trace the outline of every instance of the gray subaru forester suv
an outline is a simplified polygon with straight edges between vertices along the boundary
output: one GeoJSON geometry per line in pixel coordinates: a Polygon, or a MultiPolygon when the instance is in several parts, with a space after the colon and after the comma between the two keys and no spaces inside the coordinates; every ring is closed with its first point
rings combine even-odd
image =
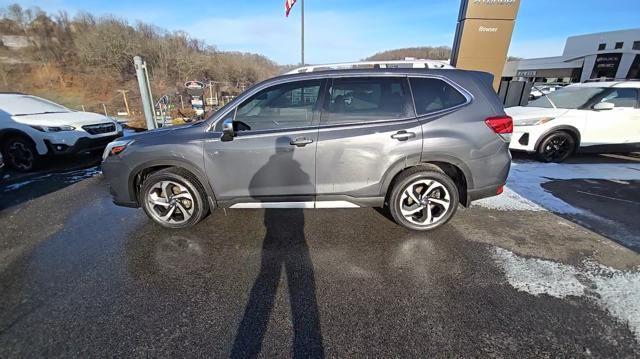
{"type": "Polygon", "coordinates": [[[164,227],[181,228],[196,224],[215,208],[331,208],[386,207],[396,222],[412,230],[429,230],[445,224],[455,213],[459,203],[467,207],[471,201],[500,194],[509,172],[511,158],[508,148],[512,125],[492,87],[492,76],[486,73],[459,70],[401,69],[366,69],[362,70],[332,70],[279,76],[255,85],[205,120],[184,126],[165,128],[125,137],[113,142],[106,148],[102,167],[116,204],[133,207],[142,207],[150,218],[164,227]]]}

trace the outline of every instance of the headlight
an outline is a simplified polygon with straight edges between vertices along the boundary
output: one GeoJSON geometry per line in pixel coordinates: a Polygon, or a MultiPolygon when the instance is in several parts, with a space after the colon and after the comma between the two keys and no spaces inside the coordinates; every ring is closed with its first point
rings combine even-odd
{"type": "Polygon", "coordinates": [[[134,142],[134,140],[115,140],[117,141],[110,142],[106,147],[103,153],[102,159],[103,161],[108,157],[112,155],[116,155],[123,152],[127,147],[128,146],[134,142]]]}
{"type": "Polygon", "coordinates": [[[514,125],[517,126],[531,126],[540,125],[548,122],[555,119],[554,117],[543,117],[539,118],[523,119],[514,120],[514,125]]]}
{"type": "Polygon", "coordinates": [[[62,126],[39,126],[33,125],[35,126],[29,126],[37,130],[44,132],[54,132],[67,131],[71,131],[75,130],[75,127],[71,126],[64,125],[62,126]]]}

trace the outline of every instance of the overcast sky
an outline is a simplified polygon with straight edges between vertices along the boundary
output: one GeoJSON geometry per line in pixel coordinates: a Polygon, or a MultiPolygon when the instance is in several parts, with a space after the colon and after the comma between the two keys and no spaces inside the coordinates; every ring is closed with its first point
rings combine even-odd
{"type": "MultiPolygon", "coordinates": [[[[18,1],[23,7],[38,6],[51,13],[63,10],[73,15],[81,9],[97,15],[114,15],[134,22],[139,20],[170,30],[183,30],[219,49],[261,53],[281,64],[298,63],[300,58],[300,0],[295,6],[289,18],[284,17],[284,0],[204,1],[184,1],[112,0],[108,1],[72,0],[18,1]]],[[[402,47],[452,45],[460,1],[456,0],[388,1],[340,0],[305,0],[306,38],[306,59],[308,63],[321,63],[359,60],[380,51],[402,47]]],[[[580,34],[640,27],[640,0],[522,0],[509,55],[529,58],[561,55],[566,37],[580,34]]],[[[16,2],[0,0],[0,7],[16,2]]]]}

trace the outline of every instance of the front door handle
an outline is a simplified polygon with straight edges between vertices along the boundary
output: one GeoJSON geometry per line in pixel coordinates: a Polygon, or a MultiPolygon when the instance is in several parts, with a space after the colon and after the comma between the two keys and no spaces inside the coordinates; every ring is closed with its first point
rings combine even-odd
{"type": "Polygon", "coordinates": [[[411,138],[417,137],[415,136],[417,135],[413,132],[409,132],[402,130],[390,136],[393,139],[395,139],[399,141],[405,141],[411,138]]]}
{"type": "Polygon", "coordinates": [[[303,138],[305,137],[301,138],[297,138],[293,140],[290,141],[290,145],[293,145],[299,147],[303,147],[309,144],[313,143],[313,140],[308,138],[303,138]]]}

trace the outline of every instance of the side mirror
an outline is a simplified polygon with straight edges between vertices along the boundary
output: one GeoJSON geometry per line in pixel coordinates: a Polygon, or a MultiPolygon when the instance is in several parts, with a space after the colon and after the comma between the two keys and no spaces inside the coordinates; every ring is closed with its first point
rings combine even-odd
{"type": "Polygon", "coordinates": [[[223,119],[222,128],[222,132],[223,134],[221,138],[222,141],[232,141],[235,136],[235,133],[233,123],[233,119],[229,118],[224,120],[223,119]]]}
{"type": "Polygon", "coordinates": [[[611,110],[615,108],[615,104],[608,102],[601,102],[594,105],[593,108],[596,111],[602,111],[611,110]]]}

